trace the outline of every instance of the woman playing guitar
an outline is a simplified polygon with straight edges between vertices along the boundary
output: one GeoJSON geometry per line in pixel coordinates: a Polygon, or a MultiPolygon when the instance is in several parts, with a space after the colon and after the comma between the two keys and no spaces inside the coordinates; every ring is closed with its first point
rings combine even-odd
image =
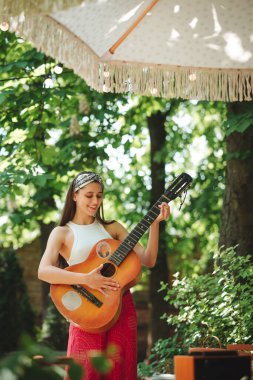
{"type": "MultiPolygon", "coordinates": [[[[116,278],[105,277],[101,275],[102,264],[87,273],[73,272],[59,268],[59,257],[64,258],[69,265],[79,264],[87,259],[94,244],[103,239],[115,239],[122,242],[128,235],[127,230],[118,221],[105,221],[103,215],[103,181],[95,172],[82,172],[75,177],[69,188],[59,226],[54,228],[49,237],[46,249],[41,260],[38,271],[38,278],[51,284],[60,284],[83,285],[100,292],[106,297],[111,292],[120,292],[120,285],[116,278]]],[[[119,350],[112,371],[107,378],[111,380],[137,380],[137,362],[136,313],[131,294],[127,289],[122,298],[122,306],[120,314],[116,322],[107,331],[99,333],[87,332],[70,322],[67,355],[78,359],[83,364],[85,371],[85,380],[99,380],[101,376],[91,367],[88,355],[90,350],[105,350],[108,344],[114,344],[119,350]]],[[[169,217],[170,209],[168,203],[162,202],[160,206],[160,212],[150,227],[147,248],[137,243],[134,250],[143,266],[153,267],[156,262],[158,249],[159,223],[169,217]]],[[[104,259],[108,254],[106,244],[102,242],[98,252],[104,259]]]]}

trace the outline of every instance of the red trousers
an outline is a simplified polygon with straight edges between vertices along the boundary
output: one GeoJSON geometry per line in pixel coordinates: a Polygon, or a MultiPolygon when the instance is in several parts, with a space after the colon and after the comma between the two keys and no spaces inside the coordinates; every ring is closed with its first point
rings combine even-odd
{"type": "Polygon", "coordinates": [[[86,332],[70,324],[69,333],[69,337],[67,355],[75,358],[84,365],[85,373],[83,380],[137,380],[137,333],[136,312],[130,291],[127,291],[122,298],[122,309],[118,321],[106,332],[98,334],[86,332]],[[102,376],[92,368],[89,357],[89,350],[105,350],[108,344],[112,344],[116,346],[117,350],[117,354],[113,359],[113,369],[108,375],[102,376]]]}

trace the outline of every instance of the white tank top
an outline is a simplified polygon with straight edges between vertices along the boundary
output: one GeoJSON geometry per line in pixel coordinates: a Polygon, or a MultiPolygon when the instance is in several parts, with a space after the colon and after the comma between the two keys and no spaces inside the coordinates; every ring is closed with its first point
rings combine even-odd
{"type": "Polygon", "coordinates": [[[68,265],[72,265],[80,263],[87,259],[92,248],[98,241],[104,239],[108,239],[108,238],[112,239],[112,237],[106,230],[102,224],[101,225],[96,219],[92,224],[86,225],[82,225],[76,224],[71,221],[66,224],[72,231],[74,236],[74,240],[69,259],[67,261],[68,265]]]}

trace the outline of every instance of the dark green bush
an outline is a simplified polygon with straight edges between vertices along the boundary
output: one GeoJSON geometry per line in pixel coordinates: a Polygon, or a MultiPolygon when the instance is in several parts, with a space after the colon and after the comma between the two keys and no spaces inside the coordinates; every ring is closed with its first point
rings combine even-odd
{"type": "Polygon", "coordinates": [[[19,350],[8,354],[5,358],[0,361],[0,379],[3,380],[62,380],[66,374],[65,369],[67,364],[69,368],[68,373],[70,380],[81,380],[83,377],[83,368],[71,358],[62,357],[59,352],[53,350],[44,345],[36,343],[27,336],[22,336],[21,341],[21,346],[19,350]]]}
{"type": "Polygon", "coordinates": [[[239,343],[245,344],[253,342],[253,266],[250,256],[239,256],[232,247],[225,250],[221,250],[213,255],[213,265],[214,271],[211,273],[189,277],[180,278],[179,273],[175,274],[175,279],[172,288],[168,288],[167,284],[163,284],[160,291],[166,291],[165,301],[174,307],[176,311],[175,315],[162,316],[167,320],[169,326],[173,326],[175,333],[174,339],[160,340],[154,346],[150,360],[152,365],[139,364],[140,375],[144,375],[147,371],[158,372],[165,372],[174,355],[180,353],[186,353],[190,347],[205,346],[224,347],[228,344],[239,343]]]}
{"type": "Polygon", "coordinates": [[[2,355],[6,353],[17,349],[20,337],[22,333],[34,334],[35,316],[30,305],[25,285],[23,280],[21,267],[20,266],[15,251],[11,250],[0,250],[0,295],[1,293],[0,302],[0,328],[1,332],[0,347],[0,354],[2,355]]]}
{"type": "Polygon", "coordinates": [[[50,298],[49,300],[45,317],[43,321],[41,329],[38,334],[38,341],[45,344],[49,345],[51,348],[62,351],[66,351],[68,338],[68,332],[69,324],[59,312],[54,305],[50,298]]]}

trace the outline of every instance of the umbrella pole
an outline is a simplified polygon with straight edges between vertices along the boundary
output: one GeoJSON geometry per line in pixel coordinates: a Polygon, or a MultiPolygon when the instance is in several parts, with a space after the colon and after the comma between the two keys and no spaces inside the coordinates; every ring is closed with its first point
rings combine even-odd
{"type": "Polygon", "coordinates": [[[153,0],[148,6],[140,15],[136,20],[128,29],[114,44],[109,50],[110,54],[114,54],[116,50],[122,43],[127,37],[136,27],[140,22],[146,15],[156,4],[159,0],[153,0]]]}

